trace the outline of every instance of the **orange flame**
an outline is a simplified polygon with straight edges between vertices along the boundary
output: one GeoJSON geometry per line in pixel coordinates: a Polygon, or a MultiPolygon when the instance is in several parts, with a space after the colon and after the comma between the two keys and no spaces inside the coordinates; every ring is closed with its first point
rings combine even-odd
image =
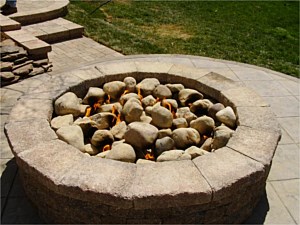
{"type": "Polygon", "coordinates": [[[100,109],[101,104],[101,100],[100,100],[94,104],[93,107],[94,111],[96,111],[99,107],[100,109]]]}
{"type": "Polygon", "coordinates": [[[153,150],[147,150],[147,152],[145,156],[145,159],[148,160],[153,160],[154,162],[155,158],[152,152],[152,151],[153,150]]]}
{"type": "Polygon", "coordinates": [[[102,152],[104,152],[110,150],[111,150],[111,146],[108,144],[104,146],[102,150],[102,152]]]}
{"type": "Polygon", "coordinates": [[[91,109],[93,108],[89,107],[86,109],[85,117],[89,117],[91,113],[91,109]]]}
{"type": "Polygon", "coordinates": [[[138,91],[138,96],[140,100],[140,102],[143,98],[143,96],[141,94],[141,90],[140,85],[137,87],[138,91]]]}
{"type": "Polygon", "coordinates": [[[111,104],[110,103],[111,98],[109,94],[108,97],[106,101],[107,104],[111,104]]]}
{"type": "Polygon", "coordinates": [[[174,109],[170,103],[166,101],[163,101],[163,105],[162,103],[163,107],[168,108],[171,113],[172,113],[174,119],[175,117],[176,119],[176,114],[174,109]]]}
{"type": "Polygon", "coordinates": [[[120,96],[122,96],[128,93],[130,91],[126,89],[122,95],[120,96]]]}
{"type": "Polygon", "coordinates": [[[112,122],[116,121],[115,125],[119,124],[121,121],[121,115],[116,109],[114,105],[112,107],[112,114],[113,114],[116,116],[114,117],[112,122]],[[117,114],[118,112],[118,116],[117,114]]]}

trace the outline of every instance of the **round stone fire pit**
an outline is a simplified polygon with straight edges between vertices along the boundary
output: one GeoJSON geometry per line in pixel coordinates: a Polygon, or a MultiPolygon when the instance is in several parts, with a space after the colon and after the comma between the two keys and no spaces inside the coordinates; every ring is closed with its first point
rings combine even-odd
{"type": "Polygon", "coordinates": [[[254,92],[218,74],[205,72],[186,62],[190,58],[182,56],[136,56],[106,62],[54,76],[50,80],[45,76],[45,84],[27,95],[23,96],[12,110],[5,131],[17,162],[25,191],[29,198],[37,207],[42,218],[49,223],[200,223],[241,223],[250,215],[263,194],[272,159],[280,137],[280,130],[276,120],[268,105],[254,92]],[[180,83],[188,88],[192,88],[221,103],[232,108],[237,116],[237,127],[227,145],[213,152],[191,160],[160,162],[145,164],[129,163],[89,156],[59,139],[50,124],[53,114],[55,100],[67,92],[73,92],[82,99],[90,87],[100,86],[111,81],[122,80],[129,75],[139,81],[146,78],[156,78],[162,83],[180,83]]]}

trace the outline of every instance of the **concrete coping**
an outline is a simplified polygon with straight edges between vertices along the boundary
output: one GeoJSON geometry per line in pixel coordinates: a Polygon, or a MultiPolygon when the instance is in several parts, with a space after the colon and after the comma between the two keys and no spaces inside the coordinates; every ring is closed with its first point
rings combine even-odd
{"type": "Polygon", "coordinates": [[[23,96],[13,108],[5,128],[5,132],[20,169],[23,173],[31,174],[39,182],[56,193],[76,199],[114,206],[118,208],[151,209],[169,207],[200,205],[222,200],[231,196],[233,199],[238,191],[254,183],[266,181],[274,153],[281,136],[279,126],[268,104],[264,102],[258,94],[216,73],[204,74],[202,70],[187,62],[180,66],[176,62],[180,57],[161,62],[157,57],[142,57],[126,58],[93,65],[80,69],[57,75],[30,94],[23,96]],[[186,87],[194,88],[224,104],[233,107],[238,117],[238,126],[233,136],[226,146],[212,153],[197,158],[191,161],[178,161],[149,164],[132,164],[87,156],[68,144],[59,140],[49,124],[53,113],[53,101],[66,91],[72,91],[82,98],[89,86],[100,86],[106,82],[117,80],[122,80],[127,76],[132,76],[139,80],[148,77],[158,78],[162,83],[181,83],[186,87]]]}

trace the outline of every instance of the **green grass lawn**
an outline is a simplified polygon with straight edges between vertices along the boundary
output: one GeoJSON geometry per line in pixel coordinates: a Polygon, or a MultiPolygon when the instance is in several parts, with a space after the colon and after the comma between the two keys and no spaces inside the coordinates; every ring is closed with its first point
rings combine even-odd
{"type": "Polygon", "coordinates": [[[278,1],[268,2],[251,1],[247,2],[185,1],[140,1],[116,0],[102,7],[93,14],[90,13],[100,5],[100,1],[72,1],[69,7],[68,19],[84,26],[85,30],[85,35],[126,55],[135,54],[149,54],[160,53],[197,55],[236,61],[262,66],[294,76],[299,78],[299,2],[278,1]]]}

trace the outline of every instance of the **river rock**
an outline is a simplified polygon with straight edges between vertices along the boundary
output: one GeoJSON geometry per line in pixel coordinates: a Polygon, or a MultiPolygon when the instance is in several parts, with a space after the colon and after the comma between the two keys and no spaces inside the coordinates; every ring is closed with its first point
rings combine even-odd
{"type": "Polygon", "coordinates": [[[150,124],[152,121],[152,117],[149,116],[148,117],[144,111],[141,116],[139,121],[141,122],[148,123],[150,124]]]}
{"type": "Polygon", "coordinates": [[[152,106],[156,103],[156,99],[151,95],[150,95],[146,96],[146,97],[141,100],[143,101],[141,101],[144,108],[149,107],[147,106],[152,106]]]}
{"type": "Polygon", "coordinates": [[[80,99],[72,92],[67,92],[56,100],[54,104],[55,112],[58,115],[62,115],[71,114],[75,117],[81,115],[80,99]]]}
{"type": "Polygon", "coordinates": [[[120,113],[122,110],[122,105],[118,102],[116,102],[114,103],[101,105],[98,110],[100,112],[110,112],[110,114],[113,110],[113,108],[118,112],[120,113]]]}
{"type": "Polygon", "coordinates": [[[58,138],[64,141],[78,149],[83,152],[85,152],[84,143],[84,135],[81,128],[77,125],[70,125],[68,126],[64,126],[60,128],[56,131],[58,138]]]}
{"type": "Polygon", "coordinates": [[[155,163],[155,161],[143,159],[138,159],[136,162],[136,164],[150,164],[153,163],[151,164],[155,163]]]}
{"type": "Polygon", "coordinates": [[[171,105],[171,109],[175,111],[177,110],[178,106],[177,101],[174,99],[163,99],[162,102],[162,106],[163,106],[169,109],[168,104],[171,105]]]}
{"type": "Polygon", "coordinates": [[[208,116],[212,117],[214,120],[217,120],[216,115],[217,112],[225,108],[223,104],[221,103],[217,103],[215,104],[214,104],[210,107],[208,109],[208,116]]]}
{"type": "Polygon", "coordinates": [[[203,149],[199,148],[195,146],[192,146],[188,148],[184,151],[188,154],[190,154],[192,159],[197,158],[195,157],[201,156],[207,154],[209,154],[209,152],[203,149]]]}
{"type": "Polygon", "coordinates": [[[173,97],[172,96],[172,93],[169,88],[164,85],[161,85],[161,84],[157,86],[153,91],[153,96],[160,99],[169,98],[173,97]]]}
{"type": "Polygon", "coordinates": [[[51,127],[55,130],[58,130],[60,127],[72,125],[74,121],[73,116],[72,114],[67,114],[69,115],[59,116],[58,116],[52,119],[50,125],[51,123],[51,127]]]}
{"type": "Polygon", "coordinates": [[[89,154],[90,155],[95,155],[99,153],[99,149],[98,149],[94,146],[91,144],[86,144],[84,147],[85,152],[89,154]]]}
{"type": "Polygon", "coordinates": [[[192,103],[200,99],[203,99],[203,95],[199,92],[193,89],[190,89],[186,88],[182,90],[181,90],[178,95],[178,98],[182,106],[188,106],[189,103],[192,103]]]}
{"type": "Polygon", "coordinates": [[[197,119],[197,116],[193,113],[191,112],[189,107],[180,107],[182,108],[178,108],[175,115],[176,115],[177,118],[185,118],[187,121],[189,125],[191,121],[197,119]]]}
{"type": "Polygon", "coordinates": [[[137,99],[139,102],[139,96],[135,93],[127,93],[129,94],[122,95],[120,98],[120,103],[123,105],[129,100],[133,98],[137,99]]]}
{"type": "Polygon", "coordinates": [[[136,79],[132,77],[126,77],[126,79],[125,77],[123,81],[125,84],[125,89],[129,91],[130,92],[135,92],[136,88],[136,79]]]}
{"type": "Polygon", "coordinates": [[[107,154],[111,151],[110,150],[106,150],[108,151],[100,152],[100,153],[96,155],[96,157],[105,158],[106,158],[107,154]]]}
{"type": "Polygon", "coordinates": [[[187,120],[184,118],[177,118],[173,120],[172,126],[176,128],[176,129],[179,128],[187,128],[188,126],[187,120]]]}
{"type": "Polygon", "coordinates": [[[235,128],[236,124],[236,117],[234,112],[232,108],[228,106],[227,107],[221,110],[216,113],[216,117],[219,121],[232,128],[235,128]]]}
{"type": "Polygon", "coordinates": [[[223,125],[221,125],[215,129],[213,138],[211,146],[213,150],[214,149],[215,150],[225,146],[231,137],[233,135],[234,131],[227,127],[223,125]]]}
{"type": "Polygon", "coordinates": [[[127,126],[125,121],[123,121],[118,124],[112,127],[112,129],[110,130],[115,139],[123,139],[126,131],[127,130],[127,126]]]}
{"type": "Polygon", "coordinates": [[[211,138],[207,138],[201,146],[201,149],[203,149],[210,152],[212,149],[212,147],[211,147],[213,139],[210,137],[211,138]]]}
{"type": "Polygon", "coordinates": [[[191,112],[192,112],[197,115],[202,115],[207,114],[208,111],[209,110],[207,109],[214,105],[213,104],[210,100],[206,99],[201,99],[199,100],[198,100],[192,103],[190,107],[191,112]]]}
{"type": "Polygon", "coordinates": [[[103,113],[98,113],[91,116],[89,118],[96,123],[96,127],[99,129],[106,129],[112,126],[112,120],[117,117],[114,114],[106,112],[101,112],[103,113]]]}
{"type": "Polygon", "coordinates": [[[154,151],[155,155],[159,156],[161,153],[165,151],[174,149],[175,145],[175,143],[173,139],[169,137],[163,137],[165,138],[157,139],[155,143],[155,147],[154,151]]]}
{"type": "Polygon", "coordinates": [[[128,125],[128,129],[126,132],[124,136],[126,143],[131,144],[134,148],[141,149],[146,149],[150,146],[153,145],[157,137],[158,133],[158,129],[154,126],[150,124],[146,123],[138,122],[133,122],[128,125]]]}
{"type": "Polygon", "coordinates": [[[180,149],[185,149],[190,146],[199,144],[200,140],[201,140],[198,131],[193,128],[177,128],[179,129],[175,129],[172,134],[172,138],[175,142],[176,147],[180,149]]]}
{"type": "Polygon", "coordinates": [[[140,105],[141,104],[136,102],[132,100],[128,100],[125,104],[122,110],[122,113],[124,117],[126,122],[129,123],[136,121],[139,121],[141,116],[143,112],[143,107],[140,105]]]}
{"type": "Polygon", "coordinates": [[[202,135],[206,134],[210,135],[212,132],[215,126],[215,122],[214,121],[211,117],[206,116],[202,116],[198,118],[192,121],[191,120],[190,127],[191,127],[195,129],[202,135]]]}
{"type": "Polygon", "coordinates": [[[106,130],[96,130],[91,139],[91,144],[97,147],[106,145],[107,144],[111,144],[114,140],[114,138],[110,131],[106,130]]]}
{"type": "Polygon", "coordinates": [[[94,87],[90,87],[87,93],[83,99],[83,103],[85,104],[89,104],[91,105],[98,102],[101,104],[104,102],[106,93],[104,92],[102,88],[94,87]]]}
{"type": "Polygon", "coordinates": [[[94,120],[93,122],[89,117],[84,117],[82,118],[81,117],[77,118],[74,122],[74,124],[80,126],[85,136],[89,136],[89,132],[92,127],[97,128],[97,124],[94,120]]]}
{"type": "Polygon", "coordinates": [[[156,161],[158,162],[171,161],[189,160],[191,160],[191,155],[182,150],[169,150],[164,152],[159,156],[158,157],[156,161]]]}
{"type": "Polygon", "coordinates": [[[105,158],[108,159],[112,159],[125,162],[129,162],[134,163],[136,159],[136,156],[134,148],[130,145],[125,143],[124,143],[117,145],[112,147],[112,148],[106,156],[105,158]]]}
{"type": "Polygon", "coordinates": [[[166,85],[170,90],[173,94],[177,93],[184,89],[184,86],[181,84],[166,84],[166,85]]]}
{"type": "Polygon", "coordinates": [[[152,124],[160,128],[168,128],[172,127],[173,116],[171,112],[167,109],[158,105],[154,106],[151,112],[152,120],[152,124]]]}
{"type": "Polygon", "coordinates": [[[160,139],[166,137],[171,137],[172,135],[172,131],[169,127],[168,129],[160,129],[158,132],[158,138],[160,139]]]}
{"type": "Polygon", "coordinates": [[[112,99],[117,99],[124,93],[126,85],[124,82],[118,81],[114,81],[103,84],[103,88],[104,92],[109,95],[112,99]]]}
{"type": "Polygon", "coordinates": [[[146,78],[142,80],[136,87],[137,89],[141,88],[140,89],[142,93],[143,97],[145,97],[149,95],[151,95],[154,90],[160,83],[158,79],[154,78],[146,78]]]}

